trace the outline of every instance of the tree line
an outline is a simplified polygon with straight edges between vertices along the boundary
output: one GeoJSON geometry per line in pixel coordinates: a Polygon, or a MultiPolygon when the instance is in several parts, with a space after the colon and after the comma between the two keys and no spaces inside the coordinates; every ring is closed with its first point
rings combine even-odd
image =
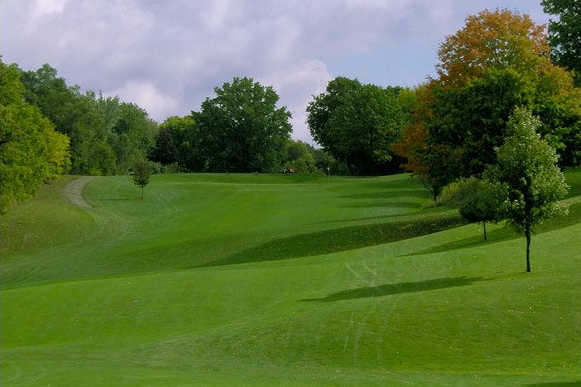
{"type": "Polygon", "coordinates": [[[125,174],[136,161],[148,159],[170,170],[189,172],[277,172],[291,170],[301,173],[321,173],[371,175],[394,173],[404,168],[422,180],[437,199],[444,187],[460,179],[482,178],[487,168],[498,163],[496,149],[504,143],[509,133],[508,123],[517,108],[525,108],[539,119],[538,134],[557,151],[561,167],[581,162],[581,90],[574,86],[579,83],[579,40],[578,21],[581,9],[569,0],[544,0],[545,11],[561,16],[550,23],[548,35],[527,16],[506,10],[486,11],[467,17],[465,27],[441,42],[436,76],[413,88],[364,84],[355,79],[338,77],[329,82],[325,91],[313,97],[307,108],[307,126],[319,148],[291,139],[290,111],[279,103],[276,91],[247,77],[236,78],[215,89],[215,96],[206,98],[199,110],[182,117],[169,117],[159,126],[137,105],[68,85],[52,66],[46,65],[35,71],[23,71],[17,65],[0,63],[1,103],[0,129],[1,210],[34,193],[39,184],[62,173],[97,175],[125,174]]]}
{"type": "Polygon", "coordinates": [[[145,110],[135,104],[123,102],[116,97],[105,97],[90,91],[83,93],[78,86],[69,86],[63,78],[57,77],[57,70],[46,64],[34,71],[24,71],[15,64],[8,65],[0,60],[0,110],[0,184],[1,192],[0,211],[4,212],[15,203],[33,195],[41,184],[64,173],[84,175],[99,175],[124,174],[133,162],[146,158],[148,151],[154,143],[158,125],[149,118],[145,110]]]}

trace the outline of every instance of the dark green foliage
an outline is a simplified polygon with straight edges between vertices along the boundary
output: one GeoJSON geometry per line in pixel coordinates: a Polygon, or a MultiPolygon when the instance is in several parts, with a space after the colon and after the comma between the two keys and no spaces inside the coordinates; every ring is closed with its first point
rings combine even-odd
{"type": "Polygon", "coordinates": [[[470,222],[482,222],[483,228],[484,239],[487,240],[486,225],[487,222],[497,222],[501,220],[503,215],[503,202],[505,198],[502,185],[494,185],[489,182],[473,177],[466,179],[462,179],[447,186],[443,191],[441,201],[451,205],[459,207],[459,211],[463,218],[470,222]]]}
{"type": "Polygon", "coordinates": [[[313,139],[337,159],[345,163],[352,174],[360,175],[385,173],[396,171],[399,165],[399,160],[394,162],[389,146],[398,138],[401,129],[405,124],[408,117],[399,102],[398,95],[402,89],[397,87],[382,88],[371,84],[363,85],[357,80],[339,77],[329,82],[326,92],[314,97],[313,101],[308,104],[307,111],[308,115],[307,122],[313,139]]]}
{"type": "Polygon", "coordinates": [[[16,65],[6,65],[0,60],[0,212],[4,213],[13,205],[35,194],[41,184],[57,177],[69,168],[69,140],[67,136],[55,132],[52,124],[40,113],[39,109],[29,104],[24,101],[24,88],[20,80],[20,71],[16,65]]]}
{"type": "Polygon", "coordinates": [[[566,196],[568,188],[563,174],[557,165],[558,156],[555,151],[546,141],[542,140],[537,131],[542,123],[529,110],[522,108],[517,108],[509,122],[509,135],[504,143],[497,151],[498,165],[489,167],[486,173],[487,180],[495,184],[503,185],[507,195],[504,205],[507,217],[512,225],[520,232],[524,232],[527,242],[527,272],[531,271],[529,256],[531,233],[536,225],[553,216],[563,211],[558,204],[558,200],[566,196]]]}
{"type": "Polygon", "coordinates": [[[143,195],[144,187],[149,184],[150,178],[152,173],[150,164],[147,160],[141,159],[143,160],[138,160],[134,162],[130,171],[130,176],[134,184],[141,187],[141,199],[143,199],[143,195]]]}
{"type": "Polygon", "coordinates": [[[487,166],[497,163],[494,149],[502,144],[507,134],[507,122],[512,111],[519,106],[527,106],[541,118],[541,123],[538,129],[539,133],[557,149],[561,157],[561,165],[571,165],[578,161],[581,144],[581,96],[576,89],[566,91],[560,90],[559,80],[552,78],[553,74],[542,74],[534,78],[520,74],[509,68],[500,70],[492,68],[466,85],[451,87],[442,87],[436,84],[432,85],[431,114],[426,123],[429,133],[423,157],[428,169],[427,179],[444,185],[460,177],[480,176],[487,166]]]}
{"type": "Polygon", "coordinates": [[[549,14],[558,16],[558,20],[551,19],[549,23],[548,34],[548,40],[551,46],[551,55],[554,62],[559,65],[575,71],[577,84],[581,85],[581,3],[577,0],[543,0],[541,3],[545,12],[549,14]]]}
{"type": "Polygon", "coordinates": [[[159,130],[155,138],[155,144],[151,150],[149,155],[150,159],[165,165],[173,164],[178,166],[179,170],[191,172],[198,172],[206,170],[206,156],[201,146],[201,137],[199,134],[199,128],[191,116],[180,117],[175,116],[167,118],[159,127],[159,130]]]}
{"type": "Polygon", "coordinates": [[[282,155],[282,165],[283,169],[291,169],[300,174],[309,174],[318,172],[314,155],[316,150],[308,144],[301,141],[297,141],[290,139],[285,145],[282,155]]]}
{"type": "Polygon", "coordinates": [[[43,115],[53,123],[57,131],[65,134],[70,138],[71,148],[71,173],[80,174],[102,175],[124,173],[133,161],[145,157],[152,144],[156,125],[147,115],[145,111],[134,104],[120,102],[118,98],[96,96],[94,92],[81,93],[78,86],[68,86],[63,78],[57,77],[57,70],[46,64],[36,71],[22,72],[22,79],[26,88],[25,93],[26,100],[40,109],[43,115]]]}
{"type": "Polygon", "coordinates": [[[459,168],[455,171],[456,177],[463,176],[480,175],[488,164],[493,164],[495,160],[494,147],[501,145],[506,133],[506,123],[509,116],[516,106],[527,105],[531,99],[532,91],[527,86],[521,75],[511,69],[498,70],[490,69],[480,78],[475,79],[466,86],[452,88],[434,87],[434,98],[431,106],[433,115],[427,126],[430,134],[429,141],[435,144],[442,144],[451,148],[461,150],[459,168]]]}
{"type": "Polygon", "coordinates": [[[215,88],[216,98],[208,98],[202,103],[201,111],[191,113],[196,124],[200,147],[204,156],[207,170],[218,172],[267,172],[277,169],[280,163],[280,154],[292,130],[289,120],[291,115],[285,107],[277,108],[278,96],[272,88],[264,86],[250,78],[234,78],[231,83],[227,82],[220,87],[215,88]]]}

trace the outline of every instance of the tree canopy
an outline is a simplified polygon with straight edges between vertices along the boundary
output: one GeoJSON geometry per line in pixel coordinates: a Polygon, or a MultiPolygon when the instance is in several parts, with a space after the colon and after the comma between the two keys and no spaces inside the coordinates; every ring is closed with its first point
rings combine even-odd
{"type": "Polygon", "coordinates": [[[567,68],[576,72],[576,77],[577,85],[581,85],[581,3],[577,0],[543,0],[541,3],[545,12],[549,14],[558,16],[558,20],[551,19],[549,23],[548,34],[548,40],[551,46],[551,55],[554,62],[559,65],[567,68]]]}
{"type": "Polygon", "coordinates": [[[397,170],[397,164],[390,163],[394,157],[389,146],[399,137],[401,129],[405,123],[407,116],[398,99],[401,88],[394,87],[382,88],[378,86],[369,84],[363,85],[357,80],[339,77],[329,82],[326,92],[314,97],[307,107],[308,116],[307,121],[311,134],[316,142],[329,152],[337,159],[345,162],[352,174],[377,174],[397,170]]]}
{"type": "Polygon", "coordinates": [[[69,168],[69,141],[67,136],[57,133],[49,120],[42,116],[38,108],[25,102],[24,97],[25,89],[20,80],[20,70],[14,65],[5,65],[0,59],[0,212],[5,212],[16,203],[34,195],[41,184],[57,177],[69,168]]]}
{"type": "Polygon", "coordinates": [[[574,165],[580,160],[581,138],[581,91],[574,87],[570,73],[550,62],[546,40],[542,26],[536,26],[528,16],[505,10],[484,11],[467,19],[466,25],[455,34],[447,38],[441,46],[437,77],[417,90],[413,118],[400,139],[391,149],[407,159],[406,167],[427,182],[435,195],[445,185],[461,177],[480,176],[487,166],[496,162],[495,148],[502,144],[507,134],[507,122],[512,111],[518,106],[526,106],[541,119],[540,134],[559,152],[561,165],[574,165]]]}
{"type": "Polygon", "coordinates": [[[290,122],[291,113],[284,107],[276,107],[279,97],[272,87],[266,87],[250,78],[234,78],[232,82],[226,82],[220,87],[215,88],[216,97],[207,99],[202,103],[200,112],[193,112],[192,117],[196,124],[201,146],[204,154],[207,171],[226,172],[265,172],[272,171],[279,163],[279,157],[285,142],[290,136],[292,129],[290,122]]]}
{"type": "Polygon", "coordinates": [[[555,151],[537,132],[541,125],[541,121],[525,108],[517,108],[509,121],[509,134],[502,146],[496,149],[498,164],[488,168],[485,176],[487,180],[504,186],[507,193],[507,197],[504,203],[506,216],[514,227],[526,235],[526,248],[527,272],[531,272],[530,259],[530,249],[531,233],[536,225],[548,218],[557,214],[561,211],[558,201],[566,195],[568,187],[564,177],[557,164],[558,157],[555,151]]]}
{"type": "Polygon", "coordinates": [[[466,18],[465,26],[454,34],[446,38],[441,45],[439,51],[440,62],[437,66],[438,80],[442,83],[448,85],[459,85],[467,83],[472,79],[481,76],[489,67],[502,68],[512,67],[520,72],[529,72],[534,71],[548,62],[549,54],[549,48],[544,31],[544,26],[535,24],[528,15],[508,10],[497,10],[493,11],[484,10],[475,15],[471,15],[466,18]]]}
{"type": "Polygon", "coordinates": [[[91,92],[81,93],[79,86],[68,86],[65,80],[57,76],[57,70],[46,64],[35,71],[22,72],[21,76],[25,89],[25,97],[27,102],[38,107],[44,116],[48,118],[59,132],[67,135],[70,139],[71,157],[71,173],[95,175],[125,173],[134,161],[145,157],[152,143],[157,124],[149,118],[146,112],[135,104],[121,102],[117,97],[104,97],[91,92]]]}

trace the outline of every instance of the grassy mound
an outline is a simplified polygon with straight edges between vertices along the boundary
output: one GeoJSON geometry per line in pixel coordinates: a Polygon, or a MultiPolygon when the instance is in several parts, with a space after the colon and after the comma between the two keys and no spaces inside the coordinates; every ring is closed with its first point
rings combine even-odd
{"type": "MultiPolygon", "coordinates": [[[[545,223],[533,238],[532,253],[533,274],[524,273],[524,239],[500,224],[491,227],[489,242],[481,241],[480,226],[462,224],[453,209],[425,207],[429,196],[422,186],[405,175],[374,178],[340,178],[230,174],[154,176],[142,202],[136,189],[123,177],[94,178],[84,193],[92,208],[77,209],[61,197],[58,185],[46,187],[40,198],[26,203],[1,221],[6,241],[2,249],[0,306],[1,368],[3,385],[169,385],[412,385],[571,386],[580,381],[581,311],[580,197],[572,195],[570,215],[545,223]]],[[[579,170],[568,171],[568,179],[578,176],[579,170]]]]}

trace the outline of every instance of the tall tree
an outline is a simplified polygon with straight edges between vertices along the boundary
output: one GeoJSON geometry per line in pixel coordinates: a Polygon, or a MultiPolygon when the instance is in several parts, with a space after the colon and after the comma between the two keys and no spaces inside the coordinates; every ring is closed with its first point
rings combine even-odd
{"type": "Polygon", "coordinates": [[[193,112],[192,116],[198,127],[202,149],[206,155],[208,171],[250,172],[267,172],[276,169],[280,162],[280,155],[286,140],[289,138],[292,129],[289,120],[292,114],[284,107],[276,107],[279,97],[272,87],[266,87],[250,78],[234,78],[232,82],[226,82],[220,87],[215,88],[216,97],[206,99],[202,104],[200,112],[193,112]]]}
{"type": "Polygon", "coordinates": [[[150,153],[151,160],[159,162],[166,165],[175,163],[182,171],[197,172],[206,171],[206,156],[201,144],[201,138],[198,127],[192,116],[179,117],[174,116],[166,119],[160,126],[155,138],[155,144],[150,153]]]}
{"type": "Polygon", "coordinates": [[[440,62],[437,66],[438,80],[444,85],[455,85],[464,84],[475,78],[481,76],[489,67],[504,68],[511,67],[520,72],[528,73],[533,72],[548,62],[549,48],[544,31],[544,26],[535,24],[528,15],[506,10],[497,10],[493,11],[484,10],[475,15],[468,16],[464,27],[452,35],[447,37],[441,45],[439,51],[440,62]]]}
{"type": "Polygon", "coordinates": [[[401,88],[384,88],[374,85],[362,85],[356,80],[352,80],[339,77],[329,83],[326,92],[316,96],[307,108],[308,117],[307,121],[313,138],[336,158],[346,163],[352,174],[373,174],[389,172],[394,169],[391,163],[393,156],[390,146],[398,137],[407,117],[398,99],[401,88]]]}
{"type": "Polygon", "coordinates": [[[462,176],[481,175],[487,165],[497,162],[494,148],[502,144],[506,135],[508,117],[516,106],[528,106],[543,122],[538,132],[558,150],[563,165],[575,164],[581,157],[581,95],[579,90],[573,87],[571,75],[563,69],[551,63],[542,26],[536,26],[528,16],[504,10],[482,12],[467,18],[466,25],[455,34],[447,38],[441,46],[438,78],[430,80],[416,99],[419,113],[414,114],[411,127],[407,128],[394,150],[408,158],[407,167],[420,176],[431,186],[432,192],[436,193],[442,183],[446,184],[462,176]]]}
{"type": "Polygon", "coordinates": [[[49,120],[42,116],[38,108],[25,102],[24,97],[25,89],[20,80],[21,71],[14,65],[7,66],[0,59],[0,212],[5,212],[14,204],[35,194],[39,186],[49,180],[57,177],[69,168],[69,138],[55,131],[49,120]]]}
{"type": "Polygon", "coordinates": [[[458,151],[460,158],[456,172],[456,177],[464,176],[479,175],[483,172],[486,166],[495,162],[494,147],[502,145],[506,132],[506,123],[511,113],[516,106],[530,105],[535,91],[533,85],[528,84],[521,74],[510,68],[501,69],[491,68],[484,72],[481,76],[470,81],[465,86],[444,87],[436,83],[431,89],[433,96],[430,106],[431,115],[425,124],[429,132],[428,142],[434,144],[441,144],[458,151]]]}
{"type": "Polygon", "coordinates": [[[509,220],[516,229],[524,233],[526,238],[526,271],[531,272],[530,257],[531,234],[535,226],[544,220],[561,212],[558,201],[566,195],[568,187],[563,174],[557,164],[558,157],[555,151],[546,141],[542,140],[537,131],[541,126],[541,121],[525,108],[517,108],[509,122],[509,135],[504,143],[497,151],[498,166],[489,167],[485,175],[487,180],[504,186],[508,195],[505,201],[506,207],[506,214],[509,220]]]}
{"type": "Polygon", "coordinates": [[[134,104],[120,102],[118,98],[105,98],[101,95],[97,96],[92,92],[81,93],[79,86],[68,86],[65,80],[57,76],[57,70],[46,64],[37,70],[22,73],[22,81],[26,87],[25,96],[28,102],[38,107],[44,115],[51,120],[57,131],[65,134],[70,138],[71,160],[71,172],[78,174],[90,174],[94,175],[124,173],[133,161],[144,157],[152,144],[156,124],[149,119],[146,112],[134,104]]]}
{"type": "Polygon", "coordinates": [[[551,46],[551,56],[554,62],[576,72],[576,84],[581,87],[581,3],[577,0],[543,0],[541,3],[545,12],[549,14],[558,16],[558,20],[549,20],[548,36],[548,40],[551,46]]]}

